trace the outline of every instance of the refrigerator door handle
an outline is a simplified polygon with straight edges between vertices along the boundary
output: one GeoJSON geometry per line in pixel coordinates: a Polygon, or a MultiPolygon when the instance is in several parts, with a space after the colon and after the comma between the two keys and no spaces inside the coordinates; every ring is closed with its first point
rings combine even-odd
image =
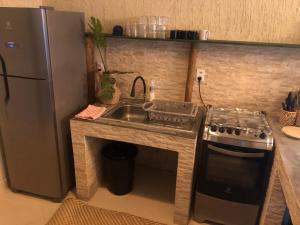
{"type": "Polygon", "coordinates": [[[1,54],[0,55],[0,59],[2,67],[3,73],[3,77],[5,89],[6,94],[5,98],[5,102],[9,102],[8,101],[10,97],[10,94],[8,80],[6,66],[5,61],[1,54]]]}

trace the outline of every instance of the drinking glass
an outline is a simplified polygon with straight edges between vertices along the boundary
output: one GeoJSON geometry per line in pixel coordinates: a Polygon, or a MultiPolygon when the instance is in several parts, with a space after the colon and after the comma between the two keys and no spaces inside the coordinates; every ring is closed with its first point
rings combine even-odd
{"type": "Polygon", "coordinates": [[[138,24],[136,22],[132,22],[130,25],[130,33],[131,37],[138,37],[138,24]]]}
{"type": "Polygon", "coordinates": [[[131,31],[131,25],[129,21],[127,24],[126,22],[125,29],[125,35],[131,37],[132,36],[131,31]]]}
{"type": "Polygon", "coordinates": [[[153,38],[157,38],[157,20],[158,18],[154,16],[150,16],[148,22],[148,37],[153,38]]]}
{"type": "Polygon", "coordinates": [[[147,38],[147,24],[138,24],[138,37],[145,38],[147,38]]]}
{"type": "Polygon", "coordinates": [[[138,36],[144,38],[148,37],[147,36],[147,28],[148,18],[144,16],[143,16],[139,18],[138,27],[138,36]]]}
{"type": "Polygon", "coordinates": [[[157,30],[157,34],[158,38],[162,38],[163,39],[167,38],[168,34],[167,30],[167,26],[169,21],[169,18],[164,16],[160,16],[158,17],[157,30]]]}

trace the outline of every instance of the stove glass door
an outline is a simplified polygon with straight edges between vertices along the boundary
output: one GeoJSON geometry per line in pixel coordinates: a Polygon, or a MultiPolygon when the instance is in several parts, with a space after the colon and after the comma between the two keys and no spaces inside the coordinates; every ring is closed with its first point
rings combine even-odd
{"type": "Polygon", "coordinates": [[[263,197],[265,183],[266,165],[267,155],[264,151],[225,145],[214,143],[204,142],[202,154],[200,162],[200,167],[197,189],[197,191],[211,196],[227,200],[232,201],[250,204],[258,204],[263,197]]]}

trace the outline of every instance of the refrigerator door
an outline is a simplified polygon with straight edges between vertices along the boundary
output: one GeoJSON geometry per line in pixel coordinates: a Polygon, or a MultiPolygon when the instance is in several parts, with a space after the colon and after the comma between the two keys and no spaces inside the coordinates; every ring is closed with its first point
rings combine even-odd
{"type": "Polygon", "coordinates": [[[79,112],[87,105],[86,80],[85,47],[82,38],[84,34],[84,14],[76,12],[63,12],[50,10],[46,12],[47,18],[48,35],[51,66],[51,77],[53,89],[53,94],[56,113],[57,138],[58,140],[60,164],[62,179],[63,190],[67,191],[75,183],[74,174],[72,147],[70,125],[70,120],[75,114],[79,112]]]}
{"type": "Polygon", "coordinates": [[[0,113],[1,139],[4,149],[5,162],[8,169],[9,183],[12,189],[23,191],[52,198],[58,198],[62,197],[61,182],[55,134],[55,126],[53,110],[51,106],[51,100],[48,81],[9,77],[10,92],[10,99],[7,103],[4,101],[5,95],[3,82],[0,81],[0,113]]]}
{"type": "MultiPolygon", "coordinates": [[[[47,79],[47,65],[44,32],[45,17],[42,9],[5,8],[0,8],[0,52],[6,62],[8,76],[17,76],[38,79],[47,79]]],[[[0,74],[3,74],[2,68],[0,66],[0,74]]]]}

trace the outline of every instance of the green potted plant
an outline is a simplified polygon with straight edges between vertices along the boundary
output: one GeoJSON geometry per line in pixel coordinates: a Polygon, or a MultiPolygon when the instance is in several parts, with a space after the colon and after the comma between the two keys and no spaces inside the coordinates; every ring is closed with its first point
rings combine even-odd
{"type": "Polygon", "coordinates": [[[97,93],[96,94],[102,103],[107,104],[114,104],[118,103],[121,95],[120,91],[116,85],[116,80],[112,77],[110,72],[107,68],[107,66],[104,60],[102,50],[106,48],[106,41],[104,36],[102,32],[102,25],[99,19],[94,17],[91,17],[88,26],[89,30],[85,33],[85,38],[90,38],[93,42],[95,46],[98,51],[104,69],[102,78],[99,85],[99,89],[97,93]]]}

